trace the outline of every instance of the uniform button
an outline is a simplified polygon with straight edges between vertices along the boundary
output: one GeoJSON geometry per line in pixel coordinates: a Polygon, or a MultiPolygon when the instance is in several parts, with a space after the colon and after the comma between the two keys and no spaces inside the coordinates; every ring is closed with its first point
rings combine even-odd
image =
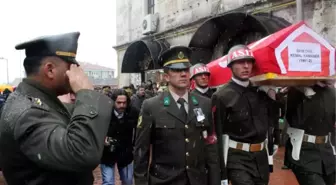
{"type": "Polygon", "coordinates": [[[189,128],[188,125],[185,125],[185,128],[188,129],[189,128]]]}
{"type": "Polygon", "coordinates": [[[189,152],[186,152],[186,156],[189,156],[189,152]]]}
{"type": "Polygon", "coordinates": [[[189,169],[189,166],[186,166],[186,169],[189,169]]]}
{"type": "Polygon", "coordinates": [[[90,114],[93,115],[95,114],[95,111],[90,111],[90,114]]]}
{"type": "Polygon", "coordinates": [[[187,138],[186,137],[185,142],[189,143],[189,139],[187,138]]]}
{"type": "Polygon", "coordinates": [[[166,128],[166,125],[164,125],[164,128],[166,128]]]}
{"type": "Polygon", "coordinates": [[[202,124],[202,127],[204,127],[204,124],[202,124]]]}

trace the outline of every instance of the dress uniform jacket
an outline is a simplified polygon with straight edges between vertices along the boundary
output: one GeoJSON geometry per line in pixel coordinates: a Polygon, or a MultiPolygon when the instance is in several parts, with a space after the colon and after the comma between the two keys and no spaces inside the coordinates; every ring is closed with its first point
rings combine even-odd
{"type": "MultiPolygon", "coordinates": [[[[287,100],[287,110],[286,117],[289,124],[292,127],[305,130],[305,134],[308,134],[318,136],[324,136],[335,132],[335,89],[331,88],[324,88],[316,86],[312,89],[317,93],[309,99],[301,92],[294,88],[291,88],[288,93],[287,100]]],[[[327,175],[335,172],[335,156],[333,155],[333,151],[329,143],[325,144],[316,144],[303,142],[301,148],[300,159],[297,161],[292,158],[292,146],[289,140],[286,145],[285,164],[289,167],[294,169],[322,174],[324,171],[327,175]]],[[[332,137],[332,142],[334,142],[336,138],[332,137]]]]}
{"type": "Polygon", "coordinates": [[[217,148],[215,143],[205,139],[204,134],[209,134],[213,133],[211,111],[211,104],[209,99],[189,92],[188,105],[189,106],[187,123],[181,118],[177,104],[169,91],[165,91],[158,96],[145,100],[140,114],[137,129],[134,157],[134,176],[136,185],[207,185],[216,185],[220,184],[220,178],[217,148]],[[194,112],[194,108],[201,108],[205,116],[205,120],[199,123],[194,112]],[[152,145],[152,156],[150,165],[149,167],[150,145],[152,145]]]}
{"type": "Polygon", "coordinates": [[[76,184],[81,185],[92,185],[94,179],[92,172],[99,163],[103,151],[104,141],[109,124],[113,104],[109,98],[97,92],[89,90],[80,90],[76,95],[76,101],[72,116],[68,111],[52,92],[31,80],[25,79],[19,85],[16,91],[10,95],[4,107],[0,121],[0,164],[8,185],[72,185],[76,184]]]}
{"type": "Polygon", "coordinates": [[[279,130],[277,125],[274,125],[274,113],[269,111],[272,101],[264,92],[257,92],[256,88],[251,86],[245,87],[238,85],[235,81],[230,81],[229,83],[221,87],[213,94],[212,101],[216,131],[218,138],[219,149],[221,161],[221,179],[228,179],[227,169],[233,169],[246,171],[253,176],[268,181],[269,177],[269,166],[267,153],[265,149],[259,152],[248,152],[236,149],[229,148],[226,167],[224,162],[223,145],[221,137],[224,134],[228,134],[231,139],[238,142],[249,143],[254,144],[263,142],[266,138],[270,126],[278,133],[273,135],[275,139],[275,144],[279,143],[279,130]]]}

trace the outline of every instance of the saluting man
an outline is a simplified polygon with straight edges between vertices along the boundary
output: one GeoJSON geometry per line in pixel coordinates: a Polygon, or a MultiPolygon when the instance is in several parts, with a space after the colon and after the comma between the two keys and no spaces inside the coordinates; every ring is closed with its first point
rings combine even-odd
{"type": "Polygon", "coordinates": [[[104,95],[95,91],[92,84],[78,64],[76,60],[77,43],[80,33],[75,32],[58,35],[43,37],[17,45],[18,50],[25,49],[26,55],[23,66],[28,77],[20,83],[15,92],[10,95],[3,108],[0,121],[0,165],[8,185],[30,184],[59,185],[92,185],[94,179],[92,172],[99,163],[104,147],[104,140],[109,126],[113,104],[111,99],[104,95]],[[71,92],[75,93],[76,100],[71,113],[67,109],[57,97],[71,92]]]}
{"type": "Polygon", "coordinates": [[[138,122],[135,146],[134,159],[134,168],[135,185],[142,185],[218,185],[220,182],[220,173],[216,141],[213,137],[209,137],[213,132],[213,128],[211,110],[211,103],[209,99],[193,93],[188,92],[190,74],[189,69],[191,65],[189,61],[191,51],[188,47],[177,46],[166,51],[159,57],[159,63],[163,66],[165,79],[168,83],[168,90],[155,97],[145,100],[142,107],[138,122]],[[152,144],[152,157],[151,164],[149,167],[150,147],[152,144]]]}
{"type": "Polygon", "coordinates": [[[214,92],[212,89],[210,89],[208,85],[210,76],[210,72],[208,68],[205,64],[199,63],[200,64],[196,64],[190,68],[191,80],[193,79],[195,82],[195,89],[191,92],[197,93],[203,96],[210,98],[214,92]]]}

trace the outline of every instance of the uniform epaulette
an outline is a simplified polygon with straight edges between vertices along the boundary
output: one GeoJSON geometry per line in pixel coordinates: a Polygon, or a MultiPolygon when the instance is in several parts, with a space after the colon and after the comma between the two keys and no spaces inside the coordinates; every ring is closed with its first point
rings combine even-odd
{"type": "Polygon", "coordinates": [[[44,104],[40,98],[30,97],[26,97],[30,100],[31,103],[31,107],[34,107],[43,109],[48,110],[48,106],[45,105],[47,104],[44,104]]]}

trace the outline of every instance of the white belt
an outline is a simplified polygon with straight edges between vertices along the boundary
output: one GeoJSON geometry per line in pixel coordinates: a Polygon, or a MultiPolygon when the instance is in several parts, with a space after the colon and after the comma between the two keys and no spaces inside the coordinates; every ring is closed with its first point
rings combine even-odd
{"type": "MultiPolygon", "coordinates": [[[[313,143],[314,145],[316,142],[316,137],[318,137],[314,135],[304,134],[304,137],[307,137],[307,140],[305,142],[313,143]]],[[[328,135],[324,136],[325,138],[324,144],[325,143],[329,142],[328,141],[328,137],[329,137],[328,135]]]]}
{"type": "MultiPolygon", "coordinates": [[[[249,143],[238,142],[230,139],[229,142],[229,147],[232,148],[237,149],[238,147],[238,145],[242,145],[241,151],[242,150],[247,152],[251,152],[250,151],[251,144],[249,143]]],[[[264,142],[260,143],[255,143],[257,144],[261,144],[261,150],[263,150],[265,146],[264,147],[264,142]]]]}

